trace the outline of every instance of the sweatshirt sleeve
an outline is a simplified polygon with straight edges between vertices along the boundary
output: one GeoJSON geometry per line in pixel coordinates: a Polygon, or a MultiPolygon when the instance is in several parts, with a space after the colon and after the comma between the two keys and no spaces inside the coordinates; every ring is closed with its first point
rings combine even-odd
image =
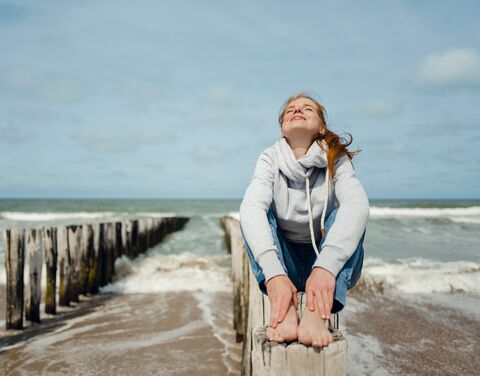
{"type": "Polygon", "coordinates": [[[270,279],[278,275],[288,275],[281,264],[278,254],[278,249],[274,243],[271,229],[268,221],[267,214],[273,198],[274,171],[272,157],[264,150],[258,158],[252,178],[246,190],[239,209],[240,219],[240,223],[244,237],[255,259],[260,266],[265,277],[265,283],[270,279]]]}
{"type": "Polygon", "coordinates": [[[317,267],[321,267],[329,271],[336,276],[348,260],[354,253],[366,227],[369,216],[369,203],[367,195],[363,187],[357,178],[351,160],[347,155],[344,155],[336,161],[335,166],[336,170],[333,181],[335,194],[339,205],[334,221],[326,235],[319,254],[312,268],[317,267]]]}

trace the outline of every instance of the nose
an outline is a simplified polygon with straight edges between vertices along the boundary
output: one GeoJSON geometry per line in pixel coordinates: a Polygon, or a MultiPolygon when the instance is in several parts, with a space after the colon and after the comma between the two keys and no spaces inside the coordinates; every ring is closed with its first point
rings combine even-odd
{"type": "Polygon", "coordinates": [[[295,108],[294,113],[294,114],[298,112],[297,111],[301,113],[302,113],[302,111],[301,107],[297,107],[299,108],[295,108]]]}

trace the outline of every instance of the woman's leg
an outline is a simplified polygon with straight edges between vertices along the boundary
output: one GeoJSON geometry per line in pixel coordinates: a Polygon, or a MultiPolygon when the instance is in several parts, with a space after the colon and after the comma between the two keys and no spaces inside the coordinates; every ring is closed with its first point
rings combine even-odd
{"type": "MultiPolygon", "coordinates": [[[[340,271],[336,278],[336,285],[334,295],[334,300],[332,309],[332,313],[337,313],[342,310],[346,302],[347,291],[355,286],[360,277],[363,265],[364,253],[363,244],[365,236],[366,230],[365,230],[358,244],[356,249],[340,271]]],[[[327,233],[334,222],[338,208],[335,208],[328,216],[325,222],[325,229],[327,233]]],[[[318,248],[321,253],[321,246],[326,238],[322,238],[319,243],[318,248]]]]}
{"type": "MultiPolygon", "coordinates": [[[[295,285],[298,291],[304,291],[305,280],[304,276],[305,272],[302,268],[302,266],[298,261],[298,256],[293,252],[288,242],[284,237],[281,231],[278,227],[277,221],[272,209],[270,208],[267,214],[268,221],[272,232],[273,241],[279,252],[278,255],[281,263],[285,271],[294,285],[295,285]],[[303,282],[303,290],[302,287],[302,280],[303,282]]],[[[260,289],[267,296],[267,291],[265,283],[265,277],[260,266],[255,260],[252,252],[243,235],[243,231],[240,225],[243,239],[248,256],[252,272],[256,279],[260,289]]]]}
{"type": "MultiPolygon", "coordinates": [[[[278,250],[278,254],[281,264],[291,281],[297,284],[301,279],[294,260],[290,256],[290,251],[289,247],[277,225],[277,222],[272,209],[270,209],[267,214],[268,219],[272,233],[274,243],[278,250]]],[[[277,342],[292,341],[297,339],[298,321],[298,315],[292,299],[290,305],[286,314],[282,321],[275,328],[268,325],[266,336],[269,340],[277,342]]],[[[252,252],[243,235],[243,231],[241,228],[242,235],[252,271],[258,283],[260,290],[266,295],[268,295],[265,283],[265,277],[259,265],[255,260],[252,252]]]]}

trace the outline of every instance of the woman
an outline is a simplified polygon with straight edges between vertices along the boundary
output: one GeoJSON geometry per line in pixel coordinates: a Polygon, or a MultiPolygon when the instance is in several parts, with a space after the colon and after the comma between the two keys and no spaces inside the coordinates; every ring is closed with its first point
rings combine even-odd
{"type": "Polygon", "coordinates": [[[302,343],[317,347],[326,346],[334,340],[325,323],[332,313],[337,313],[345,306],[347,291],[358,282],[363,264],[363,244],[369,213],[369,203],[365,190],[356,177],[351,160],[358,152],[351,152],[346,149],[352,141],[346,143],[326,126],[324,106],[310,96],[302,92],[288,98],[282,107],[279,119],[282,137],[272,146],[263,151],[257,161],[254,173],[240,206],[240,226],[252,270],[262,292],[268,295],[271,309],[269,326],[266,335],[269,340],[280,342],[297,340],[302,343]],[[297,312],[297,294],[300,290],[307,294],[307,308],[299,322],[297,312]]]}

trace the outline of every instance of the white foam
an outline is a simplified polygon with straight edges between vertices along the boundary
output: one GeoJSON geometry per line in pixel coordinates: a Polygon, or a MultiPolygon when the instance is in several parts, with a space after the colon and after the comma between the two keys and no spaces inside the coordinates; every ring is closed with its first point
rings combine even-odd
{"type": "Polygon", "coordinates": [[[50,212],[26,212],[4,211],[0,213],[0,218],[7,220],[16,221],[40,222],[49,221],[57,221],[77,219],[86,220],[91,220],[105,218],[120,218],[136,216],[157,218],[162,217],[169,217],[176,216],[176,213],[162,212],[137,212],[133,213],[125,212],[50,212]]]}
{"type": "Polygon", "coordinates": [[[56,220],[79,219],[94,219],[106,217],[110,217],[120,213],[110,212],[18,212],[4,211],[0,213],[0,218],[15,221],[51,221],[56,220]]]}
{"type": "Polygon", "coordinates": [[[232,292],[232,288],[229,273],[229,268],[218,266],[218,257],[202,257],[189,252],[167,255],[151,252],[132,260],[124,257],[117,259],[115,264],[116,280],[100,289],[103,292],[134,293],[150,293],[174,291],[232,292]]]}
{"type": "Polygon", "coordinates": [[[364,284],[373,291],[378,291],[381,289],[386,289],[390,291],[398,291],[411,294],[422,293],[442,293],[465,292],[480,295],[480,264],[475,262],[461,261],[443,262],[417,258],[398,260],[395,262],[386,262],[377,258],[365,258],[362,274],[362,279],[364,284]]]}
{"type": "Polygon", "coordinates": [[[231,217],[239,221],[240,219],[240,217],[239,212],[230,212],[226,215],[229,217],[231,217]]]}
{"type": "Polygon", "coordinates": [[[456,222],[480,224],[480,206],[449,208],[402,208],[380,207],[371,206],[370,209],[370,214],[372,218],[442,218],[451,220],[456,222]]]}

